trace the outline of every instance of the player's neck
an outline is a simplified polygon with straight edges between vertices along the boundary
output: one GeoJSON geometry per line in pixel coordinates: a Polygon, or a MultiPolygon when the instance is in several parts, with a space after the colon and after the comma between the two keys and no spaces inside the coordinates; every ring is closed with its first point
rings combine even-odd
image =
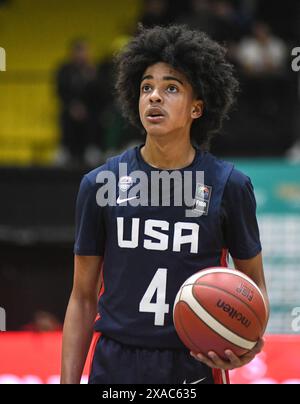
{"type": "Polygon", "coordinates": [[[142,156],[145,161],[150,165],[154,167],[167,170],[178,169],[186,167],[190,165],[193,161],[195,157],[195,150],[190,141],[182,140],[184,141],[166,141],[163,139],[158,139],[153,137],[147,136],[146,142],[145,146],[141,150],[142,156]]]}

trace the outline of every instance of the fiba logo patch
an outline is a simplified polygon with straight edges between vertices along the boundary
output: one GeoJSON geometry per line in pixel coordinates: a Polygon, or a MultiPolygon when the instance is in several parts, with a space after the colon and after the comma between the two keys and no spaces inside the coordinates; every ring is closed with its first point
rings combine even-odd
{"type": "Polygon", "coordinates": [[[207,185],[198,183],[196,188],[195,197],[195,202],[194,211],[201,213],[201,215],[208,215],[209,208],[212,192],[212,187],[207,185]]]}
{"type": "Polygon", "coordinates": [[[5,310],[1,307],[0,308],[0,332],[2,332],[6,331],[6,314],[5,310]]]}
{"type": "Polygon", "coordinates": [[[4,48],[0,47],[0,71],[6,71],[6,52],[4,48]]]}

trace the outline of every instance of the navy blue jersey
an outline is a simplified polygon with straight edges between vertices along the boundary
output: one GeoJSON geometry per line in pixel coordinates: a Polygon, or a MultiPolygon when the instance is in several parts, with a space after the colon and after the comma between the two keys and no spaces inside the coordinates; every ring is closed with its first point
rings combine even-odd
{"type": "MultiPolygon", "coordinates": [[[[124,197],[123,191],[131,187],[131,173],[142,170],[149,179],[154,171],[161,172],[146,163],[143,159],[140,151],[142,147],[137,147],[109,160],[104,165],[85,176],[82,181],[77,202],[75,254],[85,256],[104,256],[103,270],[104,292],[99,301],[99,317],[94,328],[104,335],[124,344],[147,348],[184,348],[174,329],[172,317],[173,305],[178,290],[185,280],[193,274],[205,268],[225,265],[228,252],[236,259],[249,259],[255,257],[261,250],[256,214],[256,204],[250,179],[235,169],[233,165],[217,159],[209,153],[198,150],[191,165],[178,171],[183,175],[188,172],[192,178],[192,182],[194,206],[175,206],[175,184],[170,192],[170,206],[140,206],[137,199],[135,207],[125,201],[135,198],[124,197]],[[111,197],[113,204],[106,206],[99,206],[99,194],[108,183],[101,183],[101,175],[105,172],[115,173],[116,185],[111,197]],[[127,163],[128,176],[119,178],[119,163],[127,163]],[[204,171],[204,183],[198,183],[196,173],[204,171]],[[191,217],[186,214],[188,210],[202,213],[191,217]]],[[[149,189],[148,202],[152,201],[151,189],[149,189]]]]}

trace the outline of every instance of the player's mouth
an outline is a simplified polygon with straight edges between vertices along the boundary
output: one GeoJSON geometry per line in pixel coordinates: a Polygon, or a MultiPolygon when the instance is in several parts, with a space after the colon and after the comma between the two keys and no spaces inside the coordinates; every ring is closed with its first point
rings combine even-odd
{"type": "Polygon", "coordinates": [[[146,113],[146,118],[149,122],[154,123],[159,123],[163,121],[166,117],[166,113],[161,108],[155,107],[151,107],[153,108],[149,108],[146,113]]]}

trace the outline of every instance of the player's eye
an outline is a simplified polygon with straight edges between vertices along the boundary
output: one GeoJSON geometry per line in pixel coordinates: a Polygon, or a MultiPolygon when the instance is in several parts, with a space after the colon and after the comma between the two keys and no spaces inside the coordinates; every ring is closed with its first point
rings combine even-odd
{"type": "Polygon", "coordinates": [[[179,91],[177,87],[174,85],[169,85],[167,89],[168,92],[173,93],[177,93],[179,91]]]}
{"type": "Polygon", "coordinates": [[[150,85],[146,84],[147,85],[142,86],[142,92],[145,93],[149,93],[152,89],[150,85]]]}

